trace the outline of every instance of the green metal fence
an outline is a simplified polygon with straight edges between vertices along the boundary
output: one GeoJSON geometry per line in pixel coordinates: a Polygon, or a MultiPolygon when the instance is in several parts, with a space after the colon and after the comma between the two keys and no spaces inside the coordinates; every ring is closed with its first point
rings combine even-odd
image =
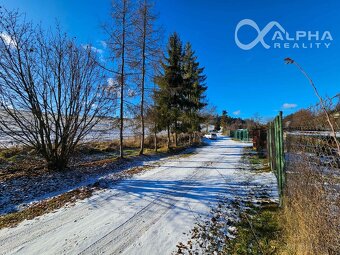
{"type": "Polygon", "coordinates": [[[246,129],[238,129],[231,132],[231,137],[232,137],[238,140],[243,141],[249,141],[249,131],[246,129]]]}
{"type": "Polygon", "coordinates": [[[275,117],[273,121],[268,124],[267,141],[267,148],[269,161],[271,169],[275,174],[277,178],[278,184],[279,193],[280,201],[280,205],[282,205],[283,189],[284,189],[285,181],[284,158],[283,130],[282,121],[282,112],[280,111],[279,115],[275,117]]]}

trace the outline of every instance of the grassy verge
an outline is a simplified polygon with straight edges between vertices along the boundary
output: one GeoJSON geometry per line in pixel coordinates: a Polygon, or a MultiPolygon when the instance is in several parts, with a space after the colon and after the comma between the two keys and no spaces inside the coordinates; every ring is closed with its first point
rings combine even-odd
{"type": "MultiPolygon", "coordinates": [[[[89,168],[104,167],[112,164],[119,165],[126,161],[133,160],[140,157],[138,143],[130,141],[124,151],[125,160],[120,159],[116,142],[93,142],[79,145],[70,164],[70,169],[80,168],[84,169],[89,168]]],[[[42,176],[45,174],[50,173],[46,166],[45,161],[32,149],[24,147],[11,147],[13,148],[0,149],[0,181],[6,182],[7,181],[23,177],[35,177],[42,176]]],[[[158,155],[161,157],[165,157],[179,154],[190,147],[197,147],[203,144],[194,144],[191,146],[184,145],[169,149],[169,152],[165,146],[158,148],[157,152],[153,149],[147,147],[144,151],[144,156],[151,156],[158,155]]]]}
{"type": "MultiPolygon", "coordinates": [[[[127,160],[132,160],[137,159],[140,157],[139,152],[139,148],[130,148],[124,150],[124,160],[120,159],[118,155],[114,154],[108,155],[108,157],[103,159],[87,161],[88,162],[82,162],[76,165],[76,167],[91,167],[102,166],[108,164],[116,163],[118,164],[122,163],[127,160]]],[[[179,146],[175,148],[172,148],[168,151],[166,147],[163,147],[159,148],[156,153],[156,151],[152,149],[145,149],[144,152],[143,156],[151,156],[158,155],[162,157],[165,157],[177,155],[181,155],[181,157],[192,156],[196,152],[191,152],[183,153],[186,149],[200,146],[202,145],[193,145],[191,146],[179,146]]]]}
{"type": "MultiPolygon", "coordinates": [[[[277,203],[265,199],[266,194],[260,194],[260,197],[264,198],[259,204],[255,205],[251,203],[247,203],[247,209],[239,212],[239,220],[236,225],[237,231],[235,238],[230,240],[227,250],[227,254],[260,254],[264,255],[281,254],[283,253],[284,245],[282,223],[282,210],[277,203]]],[[[271,172],[267,158],[253,150],[252,148],[245,148],[244,161],[249,163],[250,168],[256,173],[271,172]]]]}
{"type": "Polygon", "coordinates": [[[236,224],[237,232],[236,237],[230,240],[225,254],[262,254],[264,255],[279,254],[282,249],[282,230],[280,226],[280,210],[276,203],[267,203],[257,207],[251,206],[245,211],[240,213],[240,221],[236,224]]]}
{"type": "Polygon", "coordinates": [[[244,161],[249,164],[252,169],[258,173],[263,172],[269,172],[271,171],[268,159],[263,155],[257,152],[251,147],[246,147],[245,149],[244,147],[244,152],[243,161],[244,161]]]}
{"type": "MultiPolygon", "coordinates": [[[[269,255],[278,254],[285,254],[284,251],[285,248],[283,234],[284,234],[283,227],[282,208],[279,208],[278,204],[266,199],[269,196],[263,192],[257,197],[262,198],[260,202],[255,205],[249,202],[246,205],[246,209],[244,210],[239,209],[239,219],[235,225],[236,229],[235,238],[228,239],[228,242],[224,251],[224,254],[240,254],[238,255],[255,254],[269,255]]],[[[259,154],[250,147],[244,150],[243,162],[248,164],[254,173],[271,172],[267,159],[264,156],[259,154]]]]}
{"type": "Polygon", "coordinates": [[[266,255],[283,254],[282,252],[284,245],[282,234],[280,215],[281,211],[276,203],[270,202],[265,202],[259,205],[247,204],[246,210],[239,202],[226,200],[220,202],[217,207],[212,209],[211,213],[213,216],[207,221],[198,222],[189,234],[189,239],[186,243],[180,242],[177,247],[176,255],[185,254],[202,254],[237,255],[266,255]]]}

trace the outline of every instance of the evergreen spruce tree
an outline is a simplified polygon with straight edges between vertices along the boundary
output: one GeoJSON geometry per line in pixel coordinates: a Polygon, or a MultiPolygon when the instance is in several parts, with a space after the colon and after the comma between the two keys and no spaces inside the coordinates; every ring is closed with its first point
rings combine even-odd
{"type": "Polygon", "coordinates": [[[189,133],[190,141],[191,144],[192,137],[196,132],[200,132],[200,123],[202,122],[202,118],[200,112],[206,105],[204,102],[205,95],[204,94],[207,89],[205,84],[206,76],[203,74],[204,68],[201,68],[199,63],[190,43],[186,43],[185,47],[183,61],[183,73],[184,83],[183,94],[185,98],[183,101],[184,110],[183,113],[182,124],[185,129],[185,131],[189,133]]]}
{"type": "Polygon", "coordinates": [[[171,129],[175,134],[175,146],[177,146],[177,134],[179,130],[179,122],[183,100],[183,92],[182,94],[183,87],[182,64],[183,55],[182,52],[182,43],[177,33],[170,36],[167,48],[167,55],[165,58],[165,62],[162,63],[162,67],[163,71],[161,76],[156,77],[155,82],[159,86],[159,90],[155,92],[155,97],[157,112],[159,119],[159,126],[167,130],[168,138],[168,149],[170,149],[170,135],[171,129]]]}
{"type": "Polygon", "coordinates": [[[168,149],[170,146],[170,132],[172,131],[175,135],[175,146],[177,146],[177,133],[189,133],[190,144],[194,135],[200,131],[200,125],[203,120],[201,110],[207,105],[204,102],[205,95],[204,94],[207,88],[205,84],[206,76],[203,74],[204,68],[201,68],[194,51],[193,51],[190,43],[186,43],[184,51],[182,49],[182,44],[180,39],[176,33],[170,36],[167,48],[167,55],[165,58],[165,63],[162,63],[162,74],[156,77],[156,82],[159,88],[155,93],[154,97],[157,115],[159,129],[166,129],[168,132],[168,149]]]}

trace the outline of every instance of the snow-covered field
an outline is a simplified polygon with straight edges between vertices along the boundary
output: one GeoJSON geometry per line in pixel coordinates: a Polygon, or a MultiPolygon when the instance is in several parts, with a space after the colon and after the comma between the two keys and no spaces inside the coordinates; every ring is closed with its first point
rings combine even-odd
{"type": "MultiPolygon", "coordinates": [[[[101,120],[82,140],[82,142],[102,141],[110,141],[119,139],[119,133],[118,120],[101,120]]],[[[124,139],[133,138],[140,136],[140,130],[138,120],[132,119],[124,119],[124,139]]],[[[20,145],[20,143],[16,142],[12,137],[6,134],[0,130],[0,148],[6,147],[10,147],[20,145]]],[[[145,129],[145,136],[152,135],[150,130],[147,126],[145,129]]],[[[205,124],[201,124],[202,131],[205,132],[207,128],[205,124]]],[[[160,135],[166,135],[166,131],[162,131],[157,134],[160,135]]],[[[213,130],[214,126],[209,124],[208,130],[213,130]]],[[[13,125],[13,130],[16,130],[15,125],[13,125]]],[[[19,137],[21,133],[17,131],[19,137]]]]}
{"type": "MultiPolygon", "coordinates": [[[[234,198],[246,195],[247,191],[244,184],[249,178],[249,173],[245,174],[245,170],[240,168],[239,161],[242,155],[243,147],[250,144],[236,142],[221,136],[217,141],[210,141],[210,145],[198,149],[197,154],[163,162],[160,166],[129,179],[124,180],[104,190],[100,191],[90,198],[78,202],[73,206],[61,208],[56,212],[45,215],[30,221],[24,221],[18,227],[10,229],[4,229],[0,231],[0,254],[129,254],[148,255],[170,254],[175,250],[178,242],[187,240],[187,233],[192,229],[198,217],[208,217],[211,207],[216,204],[221,196],[234,198]]],[[[254,176],[252,184],[269,185],[275,193],[276,179],[272,173],[264,173],[254,176]]],[[[109,182],[110,178],[115,178],[110,175],[104,178],[109,182]]]]}
{"type": "MultiPolygon", "coordinates": [[[[117,121],[102,120],[83,138],[82,142],[99,141],[110,141],[115,139],[119,139],[119,130],[118,126],[117,121]]],[[[124,138],[131,138],[135,137],[139,135],[139,129],[135,127],[137,126],[134,120],[125,120],[124,127],[124,138]]],[[[16,142],[13,138],[0,131],[0,147],[8,147],[15,146],[21,143],[16,142]]],[[[148,128],[146,128],[145,132],[147,136],[150,133],[148,128]]],[[[21,133],[17,131],[17,135],[20,136],[21,133]]],[[[15,127],[13,124],[13,128],[15,131],[15,127]]]]}

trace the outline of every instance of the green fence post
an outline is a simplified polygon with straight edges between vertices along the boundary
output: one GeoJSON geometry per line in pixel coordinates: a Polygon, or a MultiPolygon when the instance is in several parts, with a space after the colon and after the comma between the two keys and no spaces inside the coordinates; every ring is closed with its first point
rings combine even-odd
{"type": "Polygon", "coordinates": [[[280,206],[281,206],[282,188],[282,181],[281,164],[281,150],[280,133],[280,120],[279,116],[277,116],[276,121],[276,128],[277,126],[276,135],[277,156],[276,159],[276,166],[278,175],[279,189],[280,206]]]}
{"type": "Polygon", "coordinates": [[[271,170],[273,171],[273,158],[272,141],[272,122],[269,123],[268,134],[267,134],[268,136],[267,143],[269,155],[269,161],[271,170]]]}
{"type": "Polygon", "coordinates": [[[283,191],[285,183],[285,179],[284,164],[285,159],[284,158],[284,152],[283,135],[283,130],[282,115],[282,111],[280,111],[279,116],[279,131],[280,149],[280,160],[279,165],[280,163],[281,182],[281,188],[282,188],[281,192],[282,192],[281,196],[283,196],[283,191]]]}
{"type": "Polygon", "coordinates": [[[285,162],[284,155],[283,131],[282,111],[280,111],[273,121],[269,123],[268,127],[267,138],[267,142],[268,156],[271,170],[275,173],[277,179],[279,196],[280,202],[280,206],[284,205],[283,204],[283,193],[286,177],[285,179],[284,162],[285,162]]]}
{"type": "Polygon", "coordinates": [[[277,117],[275,117],[274,124],[274,137],[275,155],[275,170],[278,182],[279,193],[280,195],[280,187],[281,189],[280,182],[280,177],[278,165],[278,156],[279,158],[278,149],[278,131],[278,126],[277,117]]]}

